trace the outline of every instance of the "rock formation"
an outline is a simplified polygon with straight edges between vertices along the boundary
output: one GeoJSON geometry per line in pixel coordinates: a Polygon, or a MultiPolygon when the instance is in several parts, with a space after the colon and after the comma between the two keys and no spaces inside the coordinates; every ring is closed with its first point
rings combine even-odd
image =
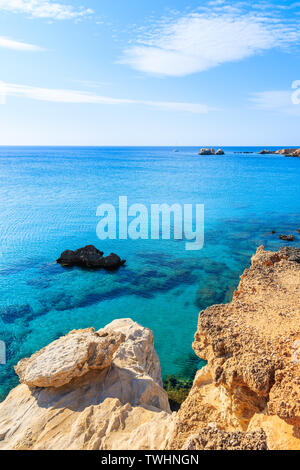
{"type": "Polygon", "coordinates": [[[159,360],[153,346],[153,336],[151,331],[130,320],[116,320],[97,333],[92,329],[74,331],[49,345],[29,358],[20,361],[16,368],[21,382],[0,405],[0,449],[90,449],[133,450],[182,449],[186,450],[233,449],[263,450],[268,449],[300,449],[300,249],[285,247],[276,252],[269,252],[260,247],[252,259],[251,267],[245,270],[231,303],[212,306],[201,312],[193,348],[198,356],[207,361],[207,365],[198,372],[188,396],[177,413],[171,413],[167,395],[162,386],[159,360]]]}
{"type": "Polygon", "coordinates": [[[202,148],[199,153],[199,155],[224,155],[224,151],[221,149],[220,148],[217,152],[213,149],[215,148],[202,148]]]}
{"type": "Polygon", "coordinates": [[[174,415],[171,414],[167,395],[161,385],[161,373],[159,360],[153,345],[154,339],[151,331],[127,319],[115,321],[97,333],[92,329],[75,331],[61,338],[26,360],[21,361],[16,368],[22,384],[12,390],[4,402],[0,403],[0,449],[122,449],[163,449],[167,446],[169,437],[173,429],[174,415]]]}
{"type": "Polygon", "coordinates": [[[284,149],[281,149],[276,151],[268,150],[265,149],[260,151],[259,154],[276,154],[283,155],[289,157],[300,157],[300,148],[297,149],[293,148],[288,148],[284,149]]]}
{"type": "Polygon", "coordinates": [[[92,245],[88,245],[75,251],[67,250],[63,252],[57,262],[63,266],[81,266],[91,268],[116,269],[125,264],[126,261],[121,259],[119,256],[113,253],[106,257],[102,257],[104,253],[100,251],[92,245]]]}
{"type": "Polygon", "coordinates": [[[21,382],[31,387],[53,387],[57,388],[67,384],[74,378],[83,376],[91,370],[99,370],[107,368],[111,363],[115,352],[125,339],[123,334],[112,331],[103,331],[95,332],[93,328],[83,330],[75,330],[71,332],[66,336],[62,337],[36,353],[29,358],[22,359],[15,368],[21,382]]]}
{"type": "Polygon", "coordinates": [[[286,241],[293,241],[295,240],[295,236],[291,235],[279,235],[279,239],[286,241]]]}
{"type": "Polygon", "coordinates": [[[212,147],[212,149],[206,148],[202,148],[199,153],[199,155],[215,155],[215,151],[212,147]]]}
{"type": "Polygon", "coordinates": [[[178,413],[175,435],[171,448],[181,448],[186,446],[191,436],[195,437],[196,447],[204,443],[197,444],[208,423],[217,423],[219,429],[228,433],[237,432],[265,432],[268,449],[300,449],[300,294],[300,250],[290,247],[281,248],[277,253],[265,251],[261,246],[252,260],[252,266],[243,273],[239,287],[230,304],[212,306],[200,313],[198,327],[193,348],[198,356],[208,361],[207,365],[197,373],[190,394],[178,413]]]}

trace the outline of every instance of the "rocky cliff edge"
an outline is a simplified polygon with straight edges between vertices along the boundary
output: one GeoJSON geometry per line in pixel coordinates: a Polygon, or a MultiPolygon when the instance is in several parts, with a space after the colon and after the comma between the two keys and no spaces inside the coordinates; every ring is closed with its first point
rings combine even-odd
{"type": "MultiPolygon", "coordinates": [[[[245,432],[263,432],[266,437],[266,446],[270,449],[300,449],[300,250],[289,247],[282,248],[276,253],[266,251],[261,246],[253,257],[250,269],[246,269],[231,303],[213,306],[199,313],[198,328],[193,347],[198,356],[208,361],[207,366],[197,373],[191,392],[179,411],[174,439],[171,448],[180,448],[188,445],[203,449],[203,430],[209,424],[217,423],[220,432],[213,442],[218,446],[217,442],[228,433],[245,432]]],[[[234,442],[233,435],[226,437],[228,448],[234,442]]]]}

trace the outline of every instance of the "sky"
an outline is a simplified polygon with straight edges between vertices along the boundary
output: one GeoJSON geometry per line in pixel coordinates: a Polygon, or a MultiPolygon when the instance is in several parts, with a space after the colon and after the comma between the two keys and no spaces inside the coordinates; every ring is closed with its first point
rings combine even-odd
{"type": "Polygon", "coordinates": [[[281,0],[251,2],[219,0],[152,0],[148,2],[137,0],[0,0],[0,145],[27,145],[164,146],[300,146],[300,2],[281,0]]]}

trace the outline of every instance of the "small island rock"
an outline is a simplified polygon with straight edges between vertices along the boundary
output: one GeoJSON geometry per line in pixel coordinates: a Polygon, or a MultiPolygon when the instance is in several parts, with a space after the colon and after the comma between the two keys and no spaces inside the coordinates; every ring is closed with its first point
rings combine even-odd
{"type": "Polygon", "coordinates": [[[202,148],[199,153],[199,155],[224,155],[224,151],[221,149],[220,148],[217,152],[213,149],[215,148],[202,148]]]}
{"type": "Polygon", "coordinates": [[[296,238],[292,235],[279,235],[279,239],[286,241],[294,241],[295,239],[296,238]]]}
{"type": "Polygon", "coordinates": [[[63,252],[57,262],[63,266],[81,266],[89,268],[94,268],[115,269],[119,267],[124,265],[126,261],[121,259],[119,256],[113,253],[106,257],[102,257],[104,253],[100,251],[92,245],[88,245],[75,251],[67,250],[63,252]]]}

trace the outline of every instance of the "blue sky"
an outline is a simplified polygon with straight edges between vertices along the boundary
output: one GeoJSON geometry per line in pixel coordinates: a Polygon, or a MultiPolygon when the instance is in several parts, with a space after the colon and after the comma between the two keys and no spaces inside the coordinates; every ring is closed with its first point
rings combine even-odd
{"type": "Polygon", "coordinates": [[[300,1],[263,1],[254,3],[239,1],[152,0],[148,2],[135,0],[0,0],[0,79],[1,83],[0,130],[0,145],[220,145],[299,145],[300,104],[292,98],[300,87],[295,81],[300,79],[300,1]]]}

